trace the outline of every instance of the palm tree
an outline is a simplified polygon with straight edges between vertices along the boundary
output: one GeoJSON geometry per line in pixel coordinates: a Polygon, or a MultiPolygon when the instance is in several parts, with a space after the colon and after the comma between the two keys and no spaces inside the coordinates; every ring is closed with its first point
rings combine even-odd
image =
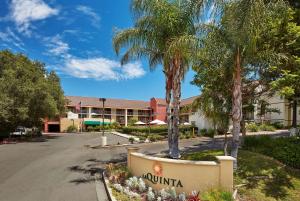
{"type": "MultiPolygon", "coordinates": [[[[280,11],[284,10],[284,4],[282,0],[275,1],[253,0],[240,0],[236,1],[225,1],[222,8],[222,15],[219,23],[207,34],[206,39],[210,42],[205,44],[205,48],[208,53],[205,59],[212,60],[208,57],[215,54],[219,54],[215,56],[221,57],[224,67],[231,67],[232,77],[232,104],[231,113],[233,125],[233,134],[231,150],[231,156],[237,158],[239,142],[240,126],[242,118],[242,78],[247,75],[262,72],[267,69],[277,56],[274,51],[265,44],[263,39],[268,33],[268,26],[272,18],[280,16],[280,11]]],[[[237,168],[237,162],[235,162],[233,167],[237,168]]]]}
{"type": "Polygon", "coordinates": [[[188,71],[190,58],[193,51],[191,48],[197,44],[195,35],[196,31],[194,22],[204,1],[200,0],[185,1],[151,0],[132,0],[131,8],[134,15],[134,27],[119,31],[115,35],[113,39],[113,46],[118,56],[122,48],[126,49],[121,59],[122,65],[132,59],[138,59],[143,57],[147,59],[151,70],[155,69],[160,63],[163,67],[163,72],[165,76],[165,80],[167,111],[168,134],[169,154],[172,158],[180,158],[178,146],[179,126],[179,110],[181,95],[181,82],[184,78],[185,73],[188,71]],[[173,110],[170,109],[172,105],[173,110]]]}

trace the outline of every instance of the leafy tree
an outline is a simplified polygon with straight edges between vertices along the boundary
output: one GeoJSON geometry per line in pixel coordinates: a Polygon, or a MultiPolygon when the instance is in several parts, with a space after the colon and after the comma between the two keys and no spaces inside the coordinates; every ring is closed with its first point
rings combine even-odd
{"type": "MultiPolygon", "coordinates": [[[[215,61],[221,61],[212,67],[218,68],[221,65],[230,69],[231,75],[228,80],[232,80],[231,85],[231,93],[232,101],[231,114],[233,125],[233,133],[231,155],[235,158],[237,158],[239,142],[239,135],[241,128],[240,124],[242,119],[242,90],[243,86],[242,82],[242,78],[251,76],[258,77],[257,73],[262,74],[278,56],[273,50],[273,49],[266,45],[262,39],[266,35],[268,34],[269,22],[275,18],[278,18],[285,10],[285,4],[281,1],[275,1],[268,2],[261,0],[241,0],[237,1],[226,1],[223,7],[220,22],[213,26],[205,36],[205,40],[210,40],[204,44],[206,51],[204,55],[200,55],[200,64],[207,66],[205,62],[209,60],[208,56],[221,57],[215,61]]],[[[235,169],[237,166],[237,162],[235,162],[235,169]]]]}
{"type": "Polygon", "coordinates": [[[294,2],[294,7],[287,10],[288,15],[280,19],[273,21],[271,30],[272,36],[269,40],[271,44],[275,47],[278,54],[283,55],[283,59],[280,60],[280,63],[273,67],[270,72],[273,74],[274,78],[271,84],[273,90],[278,91],[281,96],[284,97],[290,101],[293,108],[293,121],[292,125],[295,129],[297,126],[297,105],[299,101],[300,97],[300,23],[298,19],[300,19],[299,4],[300,3],[294,2]]]}
{"type": "Polygon", "coordinates": [[[179,128],[179,109],[181,94],[181,82],[188,69],[191,55],[194,52],[191,47],[194,47],[196,43],[196,31],[194,21],[198,17],[204,2],[199,0],[183,1],[175,1],[161,0],[157,1],[147,0],[132,0],[131,8],[134,15],[134,27],[117,32],[113,39],[113,43],[116,53],[120,54],[121,48],[126,48],[121,60],[122,65],[132,59],[137,59],[143,57],[147,59],[149,63],[150,69],[154,69],[157,65],[162,64],[164,73],[166,80],[166,95],[168,127],[168,131],[169,153],[171,157],[176,158],[180,157],[178,146],[179,128]],[[173,109],[171,111],[171,103],[173,109]]]}
{"type": "Polygon", "coordinates": [[[12,131],[16,126],[21,125],[30,127],[35,126],[39,127],[42,123],[42,118],[49,117],[54,117],[60,114],[64,111],[64,95],[60,85],[59,77],[53,72],[47,73],[42,63],[36,61],[32,61],[22,54],[14,54],[9,51],[0,51],[0,88],[1,92],[0,99],[0,131],[12,131]]]}
{"type": "Polygon", "coordinates": [[[128,124],[129,126],[133,126],[138,120],[135,116],[134,118],[130,118],[128,122],[128,124]]]}

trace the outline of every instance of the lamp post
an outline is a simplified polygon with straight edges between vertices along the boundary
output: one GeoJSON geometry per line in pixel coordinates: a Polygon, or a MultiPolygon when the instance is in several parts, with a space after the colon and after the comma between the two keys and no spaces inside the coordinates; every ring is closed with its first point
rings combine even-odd
{"type": "Polygon", "coordinates": [[[104,109],[105,109],[104,107],[106,99],[107,98],[99,98],[99,101],[102,102],[102,138],[101,136],[102,142],[102,146],[106,146],[107,142],[107,139],[105,135],[104,137],[104,109]]]}

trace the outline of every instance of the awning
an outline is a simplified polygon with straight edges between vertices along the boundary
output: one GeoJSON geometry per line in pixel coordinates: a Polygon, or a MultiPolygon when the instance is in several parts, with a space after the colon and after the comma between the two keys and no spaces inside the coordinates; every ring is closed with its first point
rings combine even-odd
{"type": "MultiPolygon", "coordinates": [[[[102,125],[102,121],[84,121],[84,125],[97,125],[95,126],[99,125],[102,125]]],[[[110,124],[110,122],[104,122],[104,125],[106,125],[110,124]]]]}

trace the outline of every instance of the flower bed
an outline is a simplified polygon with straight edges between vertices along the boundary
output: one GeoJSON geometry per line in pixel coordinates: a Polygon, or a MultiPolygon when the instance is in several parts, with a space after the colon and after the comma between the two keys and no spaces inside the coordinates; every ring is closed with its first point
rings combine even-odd
{"type": "Polygon", "coordinates": [[[113,196],[119,201],[131,201],[129,200],[138,201],[216,201],[214,200],[223,201],[233,201],[231,193],[224,191],[213,189],[210,191],[201,193],[201,195],[196,191],[185,193],[177,193],[174,187],[170,188],[162,189],[158,191],[153,189],[145,184],[143,179],[131,175],[127,169],[125,165],[117,165],[109,164],[106,169],[106,176],[109,182],[109,185],[112,189],[113,196]]]}

